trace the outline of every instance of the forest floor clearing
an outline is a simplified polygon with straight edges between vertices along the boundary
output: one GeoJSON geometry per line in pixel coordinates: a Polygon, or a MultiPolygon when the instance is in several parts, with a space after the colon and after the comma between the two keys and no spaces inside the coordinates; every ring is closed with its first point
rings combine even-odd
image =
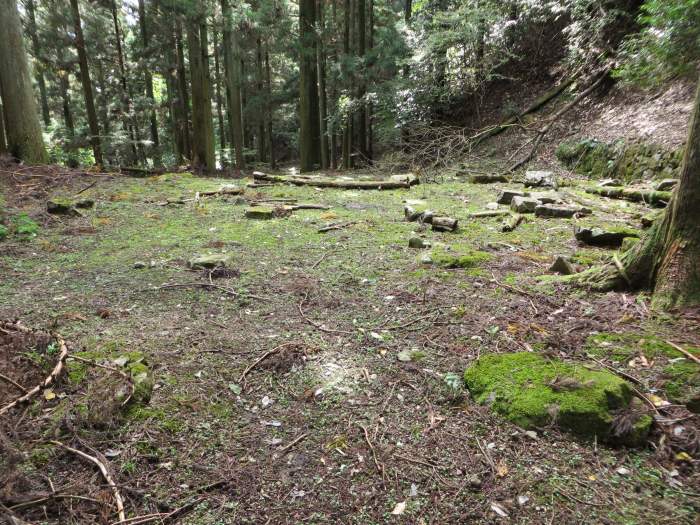
{"type": "Polygon", "coordinates": [[[670,398],[700,387],[699,367],[673,346],[700,354],[698,313],[662,317],[648,310],[648,296],[625,293],[594,294],[545,279],[555,255],[565,255],[580,269],[613,257],[614,249],[583,245],[573,237],[573,224],[613,231],[639,227],[640,218],[654,211],[642,203],[608,199],[584,191],[589,182],[572,179],[558,191],[570,202],[593,212],[577,218],[543,218],[530,214],[510,232],[502,232],[503,216],[473,216],[491,210],[501,189],[526,190],[517,183],[471,184],[465,176],[447,176],[442,182],[382,191],[255,183],[251,180],[202,178],[183,173],[140,178],[75,175],[53,183],[38,170],[34,177],[0,174],[0,191],[9,214],[26,214],[42,226],[35,237],[12,235],[0,243],[0,320],[17,320],[40,333],[22,332],[5,323],[0,334],[0,372],[19,385],[0,379],[0,408],[48,376],[61,353],[49,330],[61,335],[68,347],[67,370],[31,400],[1,415],[0,502],[29,523],[118,523],[115,490],[122,497],[127,523],[499,523],[693,523],[700,508],[700,418],[670,398]],[[463,371],[484,354],[532,351],[597,368],[608,367],[634,379],[657,421],[645,448],[619,448],[577,439],[553,426],[525,431],[472,400],[462,385],[463,371]],[[421,201],[437,214],[459,220],[457,232],[438,232],[403,217],[406,200],[421,201]],[[94,201],[71,216],[45,213],[48,201],[94,201]],[[408,246],[411,237],[433,245],[421,251],[408,246]],[[214,254],[227,268],[209,267],[214,254]],[[329,209],[303,209],[301,202],[329,209]],[[244,191],[219,191],[232,184],[244,191]]]}

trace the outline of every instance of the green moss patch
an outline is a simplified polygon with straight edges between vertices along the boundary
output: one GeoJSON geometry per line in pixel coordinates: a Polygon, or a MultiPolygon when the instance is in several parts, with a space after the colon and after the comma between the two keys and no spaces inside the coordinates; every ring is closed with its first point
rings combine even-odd
{"type": "MultiPolygon", "coordinates": [[[[591,335],[586,342],[585,348],[587,352],[595,357],[608,357],[617,361],[623,362],[637,355],[642,355],[649,360],[662,356],[672,359],[682,357],[681,353],[667,343],[652,335],[635,333],[604,333],[591,335]]],[[[700,355],[700,348],[688,348],[690,352],[700,355]]]]}
{"type": "Polygon", "coordinates": [[[475,400],[482,404],[490,404],[493,409],[521,427],[534,428],[555,424],[561,428],[583,438],[596,438],[601,441],[635,446],[642,443],[651,425],[651,418],[643,415],[628,434],[619,437],[613,429],[614,412],[628,408],[632,401],[632,390],[626,382],[610,372],[593,370],[556,360],[549,360],[537,354],[522,352],[523,353],[493,354],[482,357],[465,371],[465,382],[475,400]]]}
{"type": "Polygon", "coordinates": [[[491,256],[489,253],[481,251],[471,251],[464,253],[453,253],[442,250],[433,250],[430,256],[430,259],[434,265],[446,268],[474,268],[490,260],[491,256]]]}

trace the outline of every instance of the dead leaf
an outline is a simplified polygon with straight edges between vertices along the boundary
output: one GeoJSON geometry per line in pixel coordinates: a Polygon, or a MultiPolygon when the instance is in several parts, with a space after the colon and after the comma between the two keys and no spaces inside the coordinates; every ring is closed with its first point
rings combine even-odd
{"type": "Polygon", "coordinates": [[[43,392],[44,398],[47,400],[51,400],[55,398],[56,398],[56,396],[55,392],[51,389],[45,389],[43,392]]]}
{"type": "Polygon", "coordinates": [[[492,510],[498,515],[505,518],[509,517],[509,516],[505,509],[500,505],[492,501],[491,506],[491,510],[492,510]]]}
{"type": "Polygon", "coordinates": [[[406,508],[406,502],[404,501],[396,504],[394,508],[391,513],[393,515],[400,515],[404,513],[406,508]]]}
{"type": "Polygon", "coordinates": [[[496,473],[498,477],[504,477],[508,474],[509,470],[507,466],[503,460],[501,460],[498,464],[496,469],[496,473]]]}

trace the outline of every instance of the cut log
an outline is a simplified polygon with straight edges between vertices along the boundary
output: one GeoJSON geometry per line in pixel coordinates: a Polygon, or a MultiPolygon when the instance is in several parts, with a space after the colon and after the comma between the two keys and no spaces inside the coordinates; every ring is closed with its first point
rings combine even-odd
{"type": "Polygon", "coordinates": [[[433,231],[448,232],[453,232],[457,230],[458,224],[458,220],[453,218],[447,217],[433,217],[431,222],[433,231]]]}
{"type": "Polygon", "coordinates": [[[349,180],[302,176],[285,176],[271,175],[256,171],[252,174],[256,181],[264,181],[282,184],[290,184],[298,186],[309,186],[323,188],[380,190],[403,189],[410,189],[411,183],[406,180],[349,180]]]}
{"type": "Polygon", "coordinates": [[[499,174],[471,174],[468,179],[470,183],[477,184],[507,183],[509,180],[505,175],[499,174]]]}
{"type": "Polygon", "coordinates": [[[502,232],[510,232],[515,230],[524,220],[524,216],[520,214],[516,213],[511,215],[503,221],[502,228],[501,227],[502,232]]]}
{"type": "Polygon", "coordinates": [[[599,195],[610,198],[615,199],[627,200],[635,202],[641,202],[656,207],[665,207],[671,198],[672,192],[666,191],[644,190],[619,187],[590,187],[585,190],[588,193],[599,195]]]}
{"type": "Polygon", "coordinates": [[[490,210],[486,211],[476,212],[468,214],[468,218],[477,219],[482,218],[495,217],[499,217],[507,215],[510,215],[510,211],[506,210],[490,210]]]}

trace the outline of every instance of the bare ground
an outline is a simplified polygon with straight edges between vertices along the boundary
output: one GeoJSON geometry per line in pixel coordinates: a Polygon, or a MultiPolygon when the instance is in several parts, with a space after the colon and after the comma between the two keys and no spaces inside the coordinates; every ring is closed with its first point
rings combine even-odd
{"type": "MultiPolygon", "coordinates": [[[[110,370],[69,361],[68,375],[51,388],[57,397],[42,395],[2,419],[3,474],[23,488],[6,493],[0,503],[31,523],[116,523],[113,494],[94,465],[51,443],[54,439],[101,458],[114,477],[130,519],[190,523],[693,523],[698,511],[698,417],[673,404],[660,409],[657,426],[645,449],[618,449],[576,440],[552,427],[528,434],[446,384],[445,373],[460,373],[483,353],[532,350],[596,366],[586,351],[586,340],[595,333],[622,333],[673,341],[685,347],[700,346],[697,312],[658,317],[649,311],[647,296],[615,293],[598,295],[535,280],[546,271],[553,253],[572,254],[581,268],[610,256],[610,250],[581,247],[572,238],[570,220],[532,220],[511,234],[499,233],[500,219],[466,220],[466,212],[479,210],[495,197],[496,189],[451,179],[443,184],[389,192],[354,192],[273,186],[246,192],[247,198],[291,198],[328,204],[332,212],[296,211],[292,216],[268,221],[248,221],[234,198],[215,197],[181,205],[159,206],[168,197],[188,196],[228,181],[169,175],[147,179],[111,178],[36,170],[19,174],[10,168],[0,183],[10,213],[26,212],[43,226],[36,238],[0,242],[0,319],[20,318],[25,325],[62,334],[73,353],[104,364],[127,352],[142,352],[156,381],[150,402],[121,409],[104,394],[120,387],[110,370]],[[417,225],[402,221],[402,200],[422,197],[463,221],[459,234],[419,233],[428,239],[448,243],[458,250],[483,250],[492,256],[478,268],[453,270],[422,266],[406,242],[417,225]],[[80,194],[97,200],[96,208],[75,219],[50,216],[43,211],[47,196],[74,194],[99,181],[80,194]],[[184,262],[195,253],[230,252],[238,271],[211,281],[207,273],[189,271],[184,262]],[[316,230],[328,222],[354,221],[353,225],[323,235],[316,230]],[[396,358],[402,350],[418,351],[422,359],[405,363],[396,358]]],[[[602,356],[601,361],[642,379],[639,388],[664,397],[663,356],[647,366],[602,356]]],[[[607,226],[633,223],[643,207],[600,199],[591,222],[607,226]]],[[[2,368],[27,384],[37,377],[2,368]]],[[[40,350],[30,341],[20,356],[40,350]]]]}

